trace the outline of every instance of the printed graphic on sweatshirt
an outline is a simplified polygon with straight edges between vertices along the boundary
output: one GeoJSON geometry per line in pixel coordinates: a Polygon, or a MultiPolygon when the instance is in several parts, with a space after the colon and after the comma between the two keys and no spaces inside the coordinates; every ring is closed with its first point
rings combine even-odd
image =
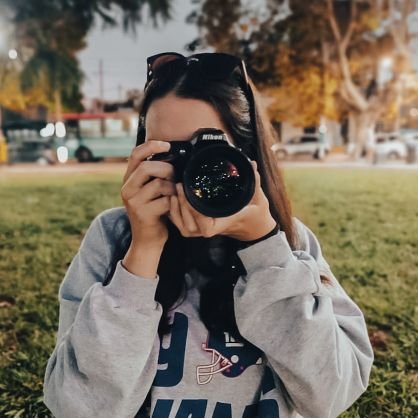
{"type": "MultiPolygon", "coordinates": [[[[204,385],[209,383],[215,374],[222,373],[223,376],[233,378],[241,375],[246,369],[252,365],[258,365],[262,364],[262,351],[249,343],[237,342],[228,332],[224,332],[224,338],[220,339],[208,333],[208,337],[206,342],[202,344],[202,349],[208,353],[208,363],[196,366],[196,377],[198,385],[204,385]]],[[[157,370],[153,386],[164,387],[172,387],[177,385],[183,378],[187,335],[188,331],[188,317],[184,314],[179,312],[175,312],[172,323],[172,327],[170,335],[161,339],[157,370]]]]}
{"type": "Polygon", "coordinates": [[[217,338],[209,333],[207,341],[202,344],[202,349],[210,355],[210,363],[197,366],[196,371],[197,383],[200,385],[208,384],[212,379],[215,374],[222,373],[223,376],[232,378],[241,375],[250,365],[262,364],[262,351],[250,344],[237,341],[227,332],[224,332],[224,339],[217,338]]]}
{"type": "MultiPolygon", "coordinates": [[[[208,399],[183,399],[177,407],[174,407],[174,399],[158,399],[151,415],[152,418],[168,418],[173,415],[176,418],[210,418],[207,414],[208,406],[208,399]]],[[[245,406],[242,414],[242,418],[280,418],[278,402],[274,399],[261,399],[259,402],[245,406]]],[[[233,418],[233,408],[230,403],[216,402],[211,418],[233,418]]],[[[261,390],[262,396],[275,388],[273,373],[267,365],[263,378],[261,390]]]]}

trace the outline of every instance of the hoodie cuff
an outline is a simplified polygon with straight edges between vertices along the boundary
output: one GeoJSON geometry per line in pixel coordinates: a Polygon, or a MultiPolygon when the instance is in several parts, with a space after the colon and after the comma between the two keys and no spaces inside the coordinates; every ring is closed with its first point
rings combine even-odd
{"type": "Polygon", "coordinates": [[[268,275],[275,278],[271,284],[279,292],[280,298],[292,297],[301,294],[312,294],[318,292],[321,286],[320,280],[320,276],[316,260],[307,252],[300,250],[292,251],[284,232],[280,231],[278,234],[243,250],[238,251],[238,255],[248,275],[241,277],[243,283],[257,282],[259,287],[262,279],[267,290],[268,275]]]}
{"type": "Polygon", "coordinates": [[[283,267],[290,261],[294,259],[292,251],[289,245],[284,231],[280,231],[274,235],[247,248],[238,251],[237,253],[241,260],[248,274],[271,265],[283,267]]]}
{"type": "Polygon", "coordinates": [[[124,304],[130,306],[146,307],[153,309],[157,309],[160,304],[154,300],[159,279],[159,275],[154,279],[145,278],[133,274],[124,268],[120,259],[117,263],[115,271],[111,281],[106,287],[108,292],[113,297],[120,300],[124,304]]]}

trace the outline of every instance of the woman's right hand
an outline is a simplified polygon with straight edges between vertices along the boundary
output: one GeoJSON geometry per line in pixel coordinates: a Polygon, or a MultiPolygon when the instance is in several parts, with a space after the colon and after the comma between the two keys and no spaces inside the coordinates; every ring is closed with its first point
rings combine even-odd
{"type": "Polygon", "coordinates": [[[150,140],[134,148],[128,160],[128,164],[121,190],[121,196],[130,221],[132,233],[132,246],[140,248],[162,248],[168,237],[167,227],[161,217],[170,211],[170,196],[176,194],[173,166],[169,163],[160,161],[147,161],[148,157],[156,153],[167,152],[170,148],[170,142],[150,140]]]}

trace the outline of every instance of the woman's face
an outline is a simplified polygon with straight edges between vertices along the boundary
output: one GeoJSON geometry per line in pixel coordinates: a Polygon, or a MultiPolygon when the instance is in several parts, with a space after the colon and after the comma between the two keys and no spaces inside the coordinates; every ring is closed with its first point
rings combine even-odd
{"type": "Polygon", "coordinates": [[[218,113],[211,105],[201,100],[177,97],[173,93],[161,98],[153,101],[148,110],[145,123],[146,133],[145,141],[152,140],[172,141],[175,140],[189,140],[194,132],[200,128],[214,128],[221,129],[231,138],[218,113]]]}

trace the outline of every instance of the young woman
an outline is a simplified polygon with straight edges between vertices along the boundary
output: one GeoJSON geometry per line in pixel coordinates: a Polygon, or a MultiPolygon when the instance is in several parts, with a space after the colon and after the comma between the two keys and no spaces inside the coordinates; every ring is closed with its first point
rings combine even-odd
{"type": "Polygon", "coordinates": [[[292,216],[283,181],[270,150],[272,130],[262,113],[242,60],[226,54],[197,54],[187,58],[172,52],[148,58],[148,76],[141,111],[137,146],[129,158],[121,192],[124,206],[104,211],[91,224],[59,290],[60,316],[56,347],[47,365],[44,387],[46,404],[56,417],[248,418],[335,417],[351,405],[367,387],[373,356],[362,313],[340,286],[323,256],[317,238],[302,222],[292,216]],[[189,204],[181,184],[177,183],[173,163],[155,160],[154,155],[169,152],[174,140],[190,141],[200,128],[217,128],[226,133],[231,145],[240,148],[253,162],[255,189],[250,202],[230,216],[212,218],[204,215],[189,204]]]}

